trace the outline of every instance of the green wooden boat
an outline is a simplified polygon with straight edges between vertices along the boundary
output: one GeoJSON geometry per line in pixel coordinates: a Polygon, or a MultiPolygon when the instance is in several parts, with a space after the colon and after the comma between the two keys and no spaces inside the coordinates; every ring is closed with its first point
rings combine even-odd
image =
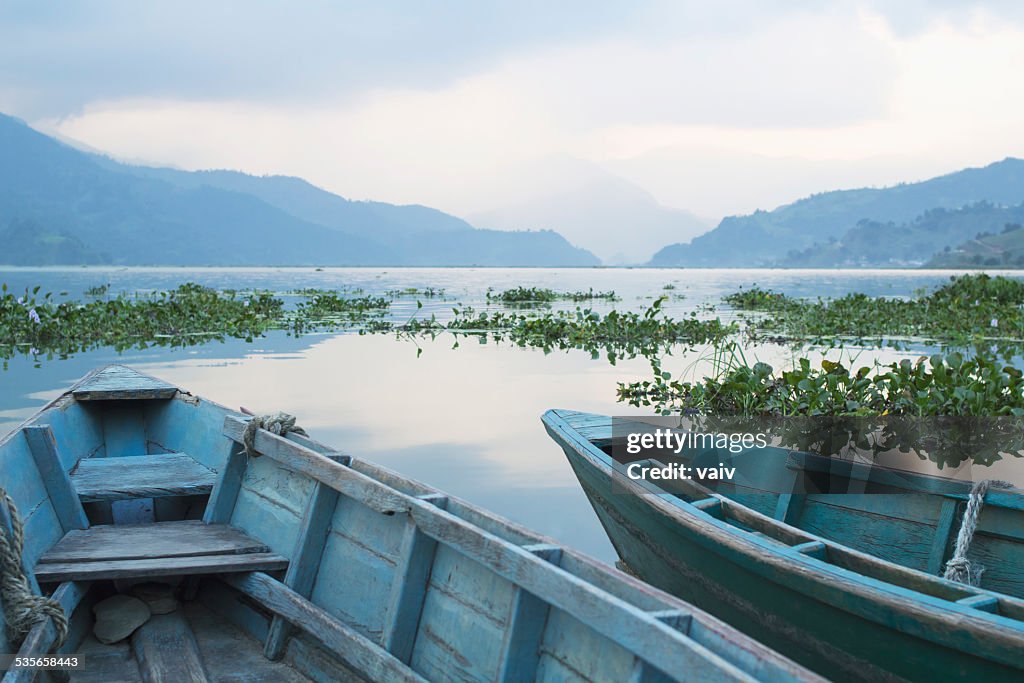
{"type": "MultiPolygon", "coordinates": [[[[10,499],[0,501],[0,519],[7,541],[3,599],[9,627],[24,609],[29,621],[20,631],[0,634],[0,650],[34,662],[82,665],[69,671],[72,681],[230,681],[235,683],[359,680],[384,681],[813,681],[821,679],[700,610],[620,572],[467,503],[385,469],[346,455],[291,430],[286,418],[250,418],[121,366],[110,366],[89,376],[0,441],[0,483],[10,499]]],[[[4,678],[4,683],[33,680],[39,669],[16,666],[4,678]]],[[[46,670],[39,679],[58,680],[60,671],[46,670]]]]}
{"type": "MultiPolygon", "coordinates": [[[[551,409],[542,418],[549,435],[561,446],[622,561],[641,578],[705,609],[784,654],[836,680],[989,681],[1023,681],[1024,672],[1024,494],[1018,489],[988,491],[968,557],[987,567],[977,588],[940,577],[952,551],[971,484],[933,478],[930,492],[883,494],[782,494],[740,489],[723,496],[691,481],[670,493],[648,481],[627,482],[634,492],[624,492],[621,464],[612,459],[612,417],[551,409]]],[[[811,456],[794,463],[800,468],[820,466],[811,456]]]]}

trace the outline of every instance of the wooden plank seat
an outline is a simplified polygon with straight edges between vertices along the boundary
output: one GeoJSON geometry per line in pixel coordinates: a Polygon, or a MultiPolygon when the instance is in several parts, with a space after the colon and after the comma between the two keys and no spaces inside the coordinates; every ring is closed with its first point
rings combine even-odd
{"type": "Polygon", "coordinates": [[[102,400],[130,400],[169,399],[174,397],[178,390],[175,386],[126,367],[113,364],[87,377],[69,392],[79,401],[102,400]]]}
{"type": "Polygon", "coordinates": [[[69,476],[82,502],[108,501],[175,496],[210,494],[216,479],[217,474],[185,453],[165,453],[167,454],[82,459],[69,476]]]}
{"type": "Polygon", "coordinates": [[[212,574],[246,571],[270,571],[284,569],[289,565],[287,559],[272,552],[267,545],[226,524],[209,524],[196,520],[133,525],[103,525],[70,531],[39,559],[34,569],[36,579],[41,583],[49,582],[179,575],[212,574]]]}

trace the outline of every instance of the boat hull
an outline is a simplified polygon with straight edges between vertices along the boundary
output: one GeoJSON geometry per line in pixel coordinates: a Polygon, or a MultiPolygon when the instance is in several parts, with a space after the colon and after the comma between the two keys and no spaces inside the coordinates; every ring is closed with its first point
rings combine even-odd
{"type": "MultiPolygon", "coordinates": [[[[951,629],[949,619],[935,624],[927,638],[904,629],[908,621],[925,619],[911,592],[894,600],[892,593],[873,595],[862,587],[844,596],[843,579],[818,575],[806,566],[779,561],[761,548],[736,539],[723,538],[730,534],[696,516],[684,522],[687,512],[671,510],[657,502],[657,496],[626,494],[613,487],[609,462],[579,440],[566,439],[565,430],[545,418],[546,429],[561,446],[620,558],[636,576],[708,611],[774,649],[820,673],[837,680],[951,680],[1020,681],[1024,675],[1024,650],[1005,652],[1002,662],[977,654],[971,643],[984,635],[975,633],[969,619],[951,629]]],[[[1024,643],[1024,639],[1007,632],[1008,647],[1024,643]]]]}
{"type": "MultiPolygon", "coordinates": [[[[27,659],[51,653],[87,656],[97,681],[244,679],[253,683],[311,680],[440,681],[720,681],[820,681],[819,677],[692,606],[476,506],[294,432],[280,435],[233,411],[128,368],[113,366],[92,373],[0,442],[0,487],[11,495],[0,508],[0,529],[12,535],[20,519],[26,532],[22,568],[33,594],[51,596],[69,619],[68,637],[59,637],[60,620],[42,613],[23,638],[8,640],[0,628],[0,647],[27,659]],[[231,655],[210,657],[211,648],[231,655]]],[[[4,677],[4,683],[28,680],[23,672],[4,677]]]]}

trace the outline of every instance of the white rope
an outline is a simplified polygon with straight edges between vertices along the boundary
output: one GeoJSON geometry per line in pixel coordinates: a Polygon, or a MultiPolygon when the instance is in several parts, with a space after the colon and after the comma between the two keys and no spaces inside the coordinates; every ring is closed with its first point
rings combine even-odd
{"type": "Polygon", "coordinates": [[[57,632],[57,641],[53,647],[59,647],[67,636],[68,620],[60,604],[51,598],[34,594],[31,589],[22,564],[24,537],[23,523],[14,502],[4,489],[0,487],[0,497],[8,510],[11,522],[11,529],[2,528],[0,535],[0,597],[3,603],[4,616],[9,635],[17,642],[37,624],[48,618],[52,619],[57,632]]]}
{"type": "Polygon", "coordinates": [[[254,458],[259,455],[255,448],[254,442],[256,434],[259,429],[264,429],[278,435],[283,436],[290,432],[307,436],[306,432],[300,427],[296,427],[296,417],[280,412],[272,415],[253,416],[247,424],[243,436],[243,441],[247,455],[254,458]]]}
{"type": "Polygon", "coordinates": [[[1012,483],[996,480],[985,480],[973,483],[956,542],[953,556],[946,564],[944,578],[972,586],[979,586],[982,574],[986,569],[981,565],[972,563],[967,557],[985,501],[985,497],[990,487],[1003,488],[1013,488],[1012,483]]]}

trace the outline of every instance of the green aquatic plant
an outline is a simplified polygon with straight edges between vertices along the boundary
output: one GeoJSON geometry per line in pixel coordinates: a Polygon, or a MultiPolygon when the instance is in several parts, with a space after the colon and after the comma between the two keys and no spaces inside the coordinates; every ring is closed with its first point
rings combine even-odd
{"type": "Polygon", "coordinates": [[[445,292],[443,288],[429,286],[423,288],[411,287],[387,290],[384,295],[392,298],[413,297],[432,298],[443,297],[445,292]]]}
{"type": "Polygon", "coordinates": [[[371,319],[380,319],[388,312],[391,302],[390,298],[367,296],[345,296],[334,291],[317,290],[306,292],[307,299],[296,304],[295,309],[286,313],[277,323],[296,335],[316,330],[333,329],[338,327],[357,326],[367,322],[371,319]]]}
{"type": "Polygon", "coordinates": [[[602,300],[615,301],[620,300],[614,291],[601,292],[590,289],[586,291],[560,292],[548,288],[526,287],[519,286],[515,288],[502,291],[498,294],[489,289],[486,295],[487,301],[496,301],[507,304],[526,304],[549,303],[560,300],[579,302],[593,300],[602,300]]]}
{"type": "MultiPolygon", "coordinates": [[[[603,352],[612,364],[621,358],[642,355],[650,357],[670,351],[673,346],[720,340],[737,330],[716,320],[700,320],[695,315],[676,321],[661,312],[664,296],[643,312],[597,312],[589,308],[562,311],[478,312],[469,306],[454,307],[452,318],[440,322],[433,312],[428,319],[418,317],[423,305],[419,300],[415,312],[404,322],[391,319],[393,296],[368,296],[357,290],[304,289],[286,293],[301,299],[290,307],[271,292],[217,290],[189,283],[170,292],[116,297],[108,300],[55,303],[50,294],[39,296],[39,287],[18,297],[4,289],[0,298],[0,358],[7,359],[17,354],[63,357],[103,345],[120,350],[133,347],[142,348],[152,344],[179,346],[232,337],[250,340],[274,329],[296,335],[343,329],[363,334],[397,333],[415,342],[417,337],[451,333],[458,339],[470,336],[550,351],[556,349],[583,349],[598,358],[603,352]]],[[[417,292],[438,292],[432,287],[417,292]]]]}
{"type": "Polygon", "coordinates": [[[820,367],[814,367],[809,358],[801,358],[792,369],[780,372],[764,362],[732,365],[698,382],[681,381],[658,369],[654,380],[619,384],[619,399],[632,405],[653,407],[662,414],[695,412],[750,416],[840,415],[989,416],[1024,416],[1024,380],[1018,368],[1000,363],[994,355],[984,354],[966,357],[957,351],[885,364],[862,366],[855,370],[836,362],[822,359],[820,367]]]}
{"type": "Polygon", "coordinates": [[[111,285],[108,282],[107,284],[97,285],[85,289],[84,294],[88,296],[103,296],[107,294],[111,285]]]}
{"type": "Polygon", "coordinates": [[[833,299],[799,299],[756,287],[725,296],[724,301],[738,310],[757,312],[746,318],[748,330],[755,338],[769,336],[794,342],[833,345],[847,341],[898,346],[910,340],[933,342],[948,348],[965,348],[973,346],[994,346],[1004,357],[1024,347],[1024,282],[1000,276],[979,275],[952,276],[949,283],[931,292],[920,292],[912,299],[880,298],[856,293],[833,299]]]}
{"type": "Polygon", "coordinates": [[[0,291],[0,357],[7,359],[17,353],[63,357],[98,346],[111,346],[119,350],[153,344],[177,346],[203,340],[231,337],[251,339],[269,329],[281,315],[282,302],[268,295],[243,297],[225,294],[194,284],[185,284],[174,290],[140,298],[119,297],[83,303],[71,301],[55,303],[50,293],[39,296],[39,286],[18,296],[8,291],[5,284],[0,291]]]}
{"type": "Polygon", "coordinates": [[[722,340],[736,331],[735,327],[716,320],[702,320],[693,315],[683,319],[674,319],[664,315],[662,309],[665,298],[661,297],[643,312],[622,312],[613,310],[603,314],[588,308],[537,314],[476,311],[471,308],[454,309],[455,318],[442,326],[445,331],[461,334],[489,335],[495,341],[506,341],[524,347],[540,348],[545,351],[576,349],[588,351],[597,359],[603,351],[613,365],[618,359],[637,356],[654,357],[678,345],[693,345],[722,340]]]}

